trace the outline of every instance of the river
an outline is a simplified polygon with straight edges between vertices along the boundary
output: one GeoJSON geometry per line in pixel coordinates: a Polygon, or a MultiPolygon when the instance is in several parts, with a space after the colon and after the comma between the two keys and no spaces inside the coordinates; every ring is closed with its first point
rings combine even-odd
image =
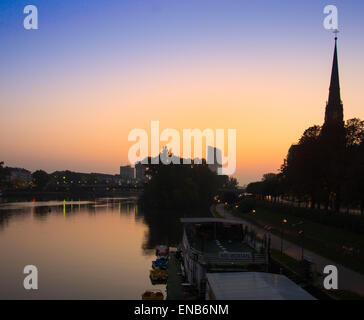
{"type": "Polygon", "coordinates": [[[165,296],[165,285],[152,286],[149,277],[152,262],[155,258],[155,245],[160,244],[177,245],[181,235],[181,229],[177,217],[163,218],[158,214],[146,215],[142,212],[133,198],[105,198],[92,201],[40,201],[0,203],[0,299],[140,299],[142,294],[146,289],[159,288],[165,296]],[[38,270],[38,290],[25,290],[23,284],[25,276],[23,272],[25,265],[35,265],[38,270]]]}

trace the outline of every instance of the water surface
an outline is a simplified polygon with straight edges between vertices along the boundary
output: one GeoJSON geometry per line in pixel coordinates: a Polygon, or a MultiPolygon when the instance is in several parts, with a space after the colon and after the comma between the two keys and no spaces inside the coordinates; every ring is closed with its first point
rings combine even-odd
{"type": "Polygon", "coordinates": [[[151,218],[145,219],[134,199],[125,198],[109,199],[105,198],[94,201],[60,201],[4,203],[0,204],[0,299],[140,299],[141,295],[146,289],[159,288],[165,294],[165,286],[152,286],[149,277],[150,264],[155,258],[154,246],[160,241],[169,241],[168,228],[163,226],[158,219],[151,218]],[[23,286],[24,275],[23,270],[25,265],[36,265],[39,272],[39,290],[25,290],[23,286]]]}

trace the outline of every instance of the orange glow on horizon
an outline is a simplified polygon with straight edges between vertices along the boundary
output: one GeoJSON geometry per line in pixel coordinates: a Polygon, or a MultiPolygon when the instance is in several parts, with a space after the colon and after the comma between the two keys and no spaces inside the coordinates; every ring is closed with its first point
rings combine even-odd
{"type": "MultiPolygon", "coordinates": [[[[150,133],[150,120],[160,120],[160,129],[173,128],[181,132],[185,129],[233,129],[237,129],[237,170],[235,175],[242,184],[259,179],[264,172],[277,172],[291,144],[296,142],[307,127],[316,124],[322,124],[327,96],[331,61],[307,61],[300,66],[292,59],[284,61],[280,60],[274,65],[253,61],[220,61],[214,64],[210,61],[177,66],[162,70],[156,78],[157,66],[133,71],[126,75],[115,65],[114,69],[106,68],[94,78],[90,73],[78,74],[68,71],[42,86],[30,85],[29,92],[24,92],[24,98],[10,96],[4,103],[22,111],[10,113],[6,120],[1,120],[1,136],[10,138],[0,140],[0,149],[7,152],[0,157],[7,165],[24,167],[33,170],[41,168],[50,171],[67,169],[84,172],[118,173],[118,166],[128,164],[128,149],[133,143],[127,141],[128,133],[135,128],[141,128],[150,133]],[[316,72],[310,76],[306,72],[308,67],[316,72]],[[21,109],[26,104],[27,108],[21,109]]],[[[346,73],[341,77],[345,119],[355,116],[364,118],[364,112],[357,106],[363,106],[364,98],[357,93],[358,88],[351,85],[350,75],[346,73]]],[[[348,61],[348,69],[352,67],[348,61]]]]}

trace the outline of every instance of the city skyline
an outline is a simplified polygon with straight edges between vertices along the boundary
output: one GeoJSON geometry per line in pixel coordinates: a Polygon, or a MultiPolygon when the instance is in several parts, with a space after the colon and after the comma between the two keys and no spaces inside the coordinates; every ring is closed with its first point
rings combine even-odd
{"type": "MultiPolygon", "coordinates": [[[[0,158],[8,166],[25,168],[31,170],[43,169],[49,172],[68,169],[79,172],[117,173],[120,166],[128,164],[127,153],[131,144],[127,139],[129,130],[143,128],[148,131],[150,120],[160,120],[162,128],[174,128],[180,131],[185,128],[237,128],[237,170],[234,175],[241,185],[260,179],[263,173],[278,171],[291,144],[296,143],[306,127],[323,124],[331,71],[334,36],[322,27],[324,2],[316,1],[294,4],[288,2],[251,4],[247,2],[219,1],[189,1],[155,1],[117,2],[85,4],[55,1],[50,5],[43,1],[33,1],[39,8],[39,30],[27,31],[21,26],[23,1],[4,1],[0,6],[1,29],[0,36],[10,44],[0,55],[5,62],[1,83],[2,107],[1,127],[0,158]]],[[[340,34],[338,50],[342,99],[345,107],[344,118],[364,117],[361,87],[364,64],[361,55],[363,44],[359,40],[364,24],[360,15],[364,4],[353,1],[338,1],[340,34]]]]}

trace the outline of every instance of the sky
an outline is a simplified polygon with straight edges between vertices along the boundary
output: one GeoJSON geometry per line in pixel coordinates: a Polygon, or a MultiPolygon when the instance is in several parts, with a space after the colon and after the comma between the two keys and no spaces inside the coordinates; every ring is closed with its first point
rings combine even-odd
{"type": "Polygon", "coordinates": [[[297,142],[304,130],[310,126],[323,123],[328,92],[334,44],[334,35],[323,27],[324,7],[329,4],[337,6],[339,17],[338,53],[341,88],[345,119],[356,117],[364,119],[364,97],[362,93],[364,69],[363,53],[364,2],[360,0],[331,1],[309,0],[260,0],[254,1],[232,0],[35,0],[28,1],[2,0],[0,4],[0,160],[9,166],[22,167],[32,170],[43,169],[49,172],[66,169],[83,172],[118,173],[120,165],[128,165],[128,150],[134,143],[127,140],[129,132],[137,127],[150,132],[150,120],[159,120],[160,129],[174,128],[182,133],[182,129],[237,129],[237,168],[234,175],[241,185],[260,179],[265,172],[277,172],[291,144],[297,142]],[[23,26],[24,8],[28,3],[38,7],[39,30],[25,30],[23,26]]]}

